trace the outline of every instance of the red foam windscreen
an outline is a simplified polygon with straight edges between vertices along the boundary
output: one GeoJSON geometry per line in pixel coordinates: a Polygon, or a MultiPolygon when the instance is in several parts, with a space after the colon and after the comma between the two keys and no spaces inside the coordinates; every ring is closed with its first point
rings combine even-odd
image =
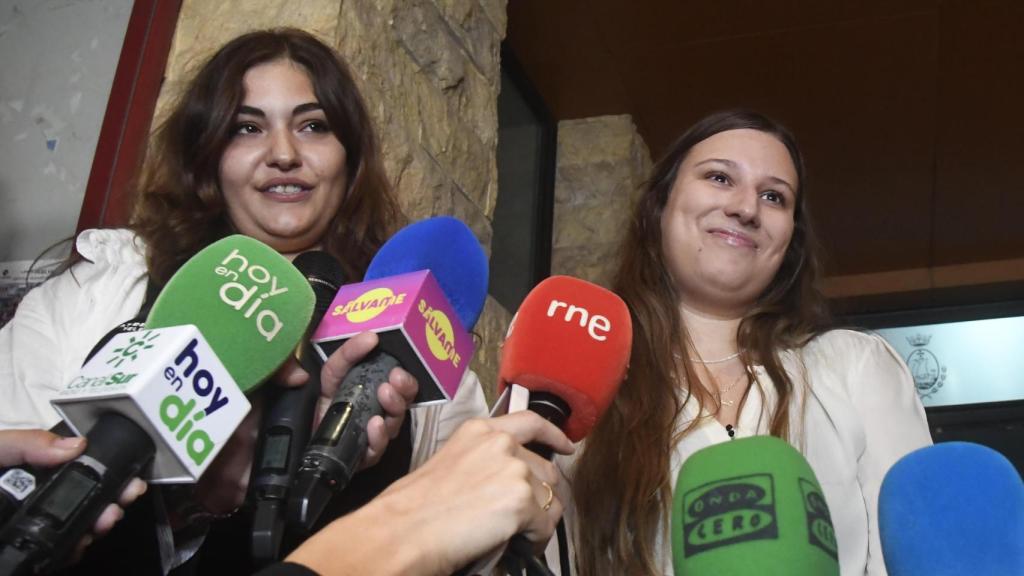
{"type": "Polygon", "coordinates": [[[625,375],[629,360],[632,340],[632,326],[627,306],[617,295],[592,283],[566,276],[553,276],[539,283],[525,298],[514,318],[502,350],[499,378],[499,393],[514,382],[532,391],[552,393],[566,402],[572,411],[564,427],[565,434],[575,442],[586,436],[610,404],[625,375]]]}

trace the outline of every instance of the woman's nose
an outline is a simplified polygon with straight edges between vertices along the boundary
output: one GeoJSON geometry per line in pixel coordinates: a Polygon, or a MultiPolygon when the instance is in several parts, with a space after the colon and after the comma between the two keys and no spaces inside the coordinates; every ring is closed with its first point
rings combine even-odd
{"type": "Polygon", "coordinates": [[[759,226],[759,211],[760,205],[757,191],[745,188],[735,188],[724,210],[728,216],[735,218],[745,225],[756,227],[759,226]]]}
{"type": "Polygon", "coordinates": [[[290,131],[275,131],[271,136],[271,144],[268,153],[267,163],[282,170],[288,170],[296,167],[301,164],[297,146],[290,131]]]}

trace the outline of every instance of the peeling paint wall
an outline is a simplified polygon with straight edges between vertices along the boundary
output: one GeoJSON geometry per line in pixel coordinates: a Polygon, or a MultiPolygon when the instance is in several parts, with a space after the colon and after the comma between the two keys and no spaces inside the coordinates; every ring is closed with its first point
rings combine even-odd
{"type": "Polygon", "coordinates": [[[0,262],[32,259],[55,242],[71,235],[77,222],[116,66],[133,4],[132,0],[0,0],[0,262]]]}

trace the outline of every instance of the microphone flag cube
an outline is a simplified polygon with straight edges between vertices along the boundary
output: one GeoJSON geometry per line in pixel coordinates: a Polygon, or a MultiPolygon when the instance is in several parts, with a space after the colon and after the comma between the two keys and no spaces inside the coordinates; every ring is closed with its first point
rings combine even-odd
{"type": "Polygon", "coordinates": [[[148,481],[154,483],[176,483],[195,482],[223,447],[250,408],[250,403],[194,324],[119,334],[112,338],[51,401],[52,405],[77,434],[85,435],[103,413],[114,411],[126,416],[145,430],[157,446],[148,481]]]}
{"type": "Polygon", "coordinates": [[[448,401],[454,396],[475,350],[473,342],[430,270],[422,270],[343,286],[338,292],[328,311],[311,338],[319,355],[325,359],[348,339],[362,332],[370,331],[378,334],[381,349],[395,357],[419,382],[419,392],[413,405],[424,405],[448,401]]]}

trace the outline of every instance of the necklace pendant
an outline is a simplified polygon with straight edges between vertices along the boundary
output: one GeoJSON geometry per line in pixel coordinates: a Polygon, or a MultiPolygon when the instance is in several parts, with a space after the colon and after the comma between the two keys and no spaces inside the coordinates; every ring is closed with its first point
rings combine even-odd
{"type": "Polygon", "coordinates": [[[720,401],[722,405],[729,407],[730,407],[734,406],[735,402],[736,401],[720,399],[720,401]]]}

